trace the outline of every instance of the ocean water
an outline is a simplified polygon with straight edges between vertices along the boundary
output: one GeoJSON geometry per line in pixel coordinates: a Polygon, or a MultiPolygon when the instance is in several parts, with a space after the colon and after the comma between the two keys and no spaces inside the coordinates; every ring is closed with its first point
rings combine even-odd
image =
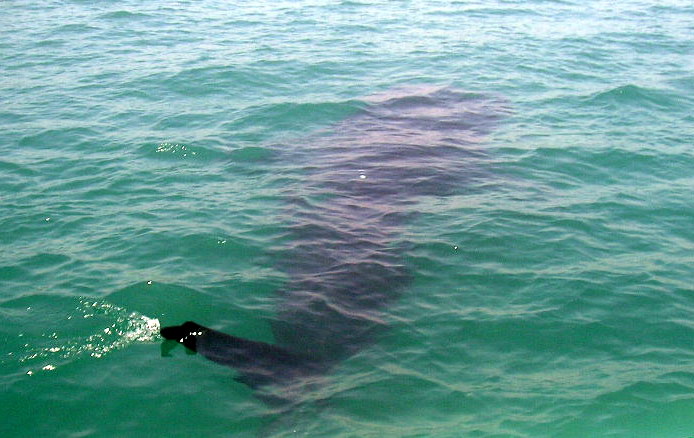
{"type": "MultiPolygon", "coordinates": [[[[199,1],[5,0],[0,3],[0,359],[0,437],[620,437],[691,438],[694,434],[694,9],[690,0],[363,1],[312,0],[260,2],[199,1]],[[313,215],[340,201],[334,183],[316,187],[315,172],[330,181],[331,147],[374,146],[382,133],[442,150],[455,142],[462,157],[443,162],[408,160],[401,190],[411,195],[395,212],[406,214],[388,229],[388,254],[406,269],[408,282],[378,315],[385,330],[300,391],[291,410],[265,404],[251,388],[235,380],[236,372],[178,348],[166,353],[157,329],[190,320],[239,336],[273,343],[281,290],[293,280],[290,266],[310,259],[291,231],[304,203],[313,215]],[[448,139],[442,137],[438,112],[421,110],[416,103],[453,91],[472,104],[448,139]],[[410,177],[433,170],[447,190],[409,190],[410,177]],[[356,130],[365,114],[393,103],[409,116],[396,120],[397,112],[356,130]]],[[[381,185],[398,192],[398,177],[381,185]]]]}

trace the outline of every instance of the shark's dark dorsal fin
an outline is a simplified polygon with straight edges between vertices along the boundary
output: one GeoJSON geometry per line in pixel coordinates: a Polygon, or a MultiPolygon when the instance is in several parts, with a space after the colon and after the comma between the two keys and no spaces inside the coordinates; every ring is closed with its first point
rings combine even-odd
{"type": "Polygon", "coordinates": [[[268,383],[290,380],[300,375],[310,374],[317,371],[318,366],[311,359],[275,345],[263,342],[241,338],[220,332],[189,321],[179,326],[162,327],[161,333],[164,338],[177,341],[191,350],[196,351],[208,359],[217,363],[231,367],[242,373],[236,380],[252,387],[256,387],[268,383]]]}

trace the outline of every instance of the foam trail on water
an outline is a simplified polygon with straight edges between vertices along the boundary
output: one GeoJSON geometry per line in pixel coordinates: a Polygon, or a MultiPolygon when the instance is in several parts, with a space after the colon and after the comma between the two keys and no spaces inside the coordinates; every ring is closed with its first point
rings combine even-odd
{"type": "Polygon", "coordinates": [[[72,330],[60,334],[56,332],[42,334],[35,345],[25,344],[25,355],[19,359],[21,363],[32,364],[25,374],[32,375],[39,371],[51,371],[62,365],[85,355],[95,358],[100,358],[109,353],[137,342],[151,342],[159,339],[160,324],[158,319],[149,317],[103,301],[81,298],[74,313],[66,316],[67,324],[72,330]],[[85,330],[83,325],[88,322],[89,329],[85,330]]]}

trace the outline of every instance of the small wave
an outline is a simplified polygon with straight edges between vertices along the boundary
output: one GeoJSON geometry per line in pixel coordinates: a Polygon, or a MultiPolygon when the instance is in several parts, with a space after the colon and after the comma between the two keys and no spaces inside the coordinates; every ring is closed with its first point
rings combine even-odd
{"type": "Polygon", "coordinates": [[[628,84],[594,94],[586,98],[585,102],[591,105],[597,105],[606,107],[615,106],[621,107],[626,106],[643,107],[647,107],[655,109],[662,109],[669,108],[676,104],[674,98],[663,91],[651,88],[640,87],[632,84],[628,84]]]}
{"type": "Polygon", "coordinates": [[[147,78],[147,82],[151,81],[156,84],[163,84],[171,91],[187,98],[194,96],[228,95],[229,90],[252,87],[264,86],[269,93],[276,94],[277,90],[273,90],[269,84],[282,84],[281,77],[271,72],[265,73],[248,69],[239,69],[227,66],[212,66],[188,68],[174,73],[158,73],[147,78]]]}
{"type": "Polygon", "coordinates": [[[324,101],[318,102],[279,102],[258,107],[259,112],[263,113],[264,116],[279,120],[291,119],[294,118],[304,122],[308,122],[317,118],[323,118],[340,120],[357,111],[361,105],[357,102],[351,101],[340,101],[336,102],[324,101]]]}
{"type": "Polygon", "coordinates": [[[277,141],[284,143],[295,135],[305,139],[307,134],[316,132],[324,128],[340,121],[357,112],[364,107],[364,103],[352,100],[338,101],[312,101],[300,102],[282,101],[278,99],[272,103],[250,106],[244,109],[242,116],[221,124],[221,130],[234,133],[234,141],[240,140],[256,144],[264,142],[270,143],[277,141]],[[267,132],[280,132],[282,140],[267,138],[267,132]]]}
{"type": "Polygon", "coordinates": [[[174,161],[185,160],[205,162],[217,158],[223,158],[224,154],[208,146],[195,145],[181,142],[169,141],[163,141],[155,144],[149,143],[140,148],[142,154],[150,158],[156,159],[158,161],[174,161]]]}
{"type": "Polygon", "coordinates": [[[271,157],[273,152],[269,149],[261,147],[253,146],[248,146],[242,147],[232,150],[229,154],[233,161],[240,162],[262,162],[266,161],[271,157]]]}
{"type": "Polygon", "coordinates": [[[74,34],[79,34],[88,33],[92,31],[98,30],[99,28],[85,24],[72,23],[70,24],[66,24],[59,27],[55,30],[55,34],[69,33],[74,34]]]}
{"type": "Polygon", "coordinates": [[[94,129],[81,126],[74,126],[65,128],[51,129],[44,129],[39,132],[26,135],[19,140],[19,145],[23,147],[29,147],[51,149],[56,148],[57,145],[75,145],[78,147],[86,144],[96,138],[100,137],[101,133],[94,129]]]}
{"type": "Polygon", "coordinates": [[[140,13],[136,13],[124,10],[118,10],[120,11],[115,11],[104,14],[99,17],[105,19],[135,19],[146,18],[150,16],[148,14],[140,13]]]}
{"type": "Polygon", "coordinates": [[[151,342],[158,339],[160,326],[159,320],[114,305],[104,301],[81,298],[73,313],[65,316],[66,320],[74,322],[78,327],[84,324],[90,327],[79,335],[63,334],[56,332],[44,333],[34,340],[28,339],[21,354],[14,353],[9,356],[17,356],[20,364],[27,366],[26,374],[30,376],[42,371],[52,371],[64,364],[86,355],[95,358],[100,358],[111,352],[138,342],[151,342]],[[96,324],[90,322],[98,319],[96,324]]]}

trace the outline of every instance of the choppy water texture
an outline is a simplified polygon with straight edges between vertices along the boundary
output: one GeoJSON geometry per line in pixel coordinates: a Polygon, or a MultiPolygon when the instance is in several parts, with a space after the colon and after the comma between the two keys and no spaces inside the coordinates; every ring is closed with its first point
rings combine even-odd
{"type": "MultiPolygon", "coordinates": [[[[309,1],[243,2],[206,0],[173,2],[37,1],[0,1],[0,202],[0,436],[189,437],[689,437],[694,436],[694,195],[694,8],[690,1],[309,1]],[[291,267],[323,258],[310,233],[332,225],[329,216],[315,216],[325,205],[342,214],[340,177],[377,185],[378,153],[369,167],[350,170],[331,158],[330,150],[383,143],[382,126],[354,128],[365,115],[392,99],[399,89],[414,103],[430,90],[458,90],[496,105],[465,117],[470,124],[450,138],[431,137],[432,146],[455,141],[463,153],[433,163],[425,161],[402,181],[403,191],[383,192],[397,214],[371,234],[404,273],[388,305],[378,309],[379,334],[299,392],[300,403],[288,412],[275,411],[235,378],[235,371],[176,349],[168,357],[160,352],[159,324],[178,324],[188,319],[239,336],[275,343],[272,326],[288,316],[278,311],[281,294],[297,277],[291,267]],[[433,179],[417,191],[417,174],[433,179]]],[[[415,131],[399,131],[385,143],[423,143],[421,124],[415,131]]],[[[407,127],[413,105],[406,104],[402,121],[407,127]]]]}

